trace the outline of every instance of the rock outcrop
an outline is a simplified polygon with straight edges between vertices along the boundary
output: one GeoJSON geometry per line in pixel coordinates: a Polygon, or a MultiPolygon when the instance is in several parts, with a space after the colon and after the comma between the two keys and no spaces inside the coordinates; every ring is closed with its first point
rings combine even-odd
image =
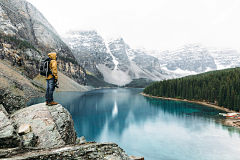
{"type": "MultiPolygon", "coordinates": [[[[9,160],[22,159],[26,160],[35,159],[62,159],[66,160],[77,159],[95,159],[116,160],[138,160],[139,158],[138,159],[133,157],[131,158],[116,144],[115,143],[107,142],[103,143],[89,142],[90,143],[79,145],[71,146],[67,146],[60,148],[40,150],[34,149],[36,150],[31,150],[30,148],[28,153],[23,153],[20,155],[8,154],[11,152],[9,151],[3,151],[5,156],[5,157],[9,157],[9,160]]],[[[10,153],[16,152],[16,150],[15,150],[10,153]]],[[[143,156],[142,159],[144,159],[143,156]]]]}
{"type": "Polygon", "coordinates": [[[38,137],[37,146],[38,147],[43,148],[47,148],[58,147],[63,146],[67,144],[74,144],[76,140],[76,133],[74,129],[73,122],[70,113],[64,108],[60,105],[53,106],[49,107],[44,104],[46,103],[42,103],[40,104],[34,105],[17,111],[11,115],[11,118],[15,123],[18,129],[22,124],[29,124],[31,127],[31,131],[38,137]]]}
{"type": "Polygon", "coordinates": [[[60,105],[58,105],[54,106],[48,107],[48,109],[50,112],[52,116],[54,123],[55,121],[56,128],[61,136],[62,139],[65,143],[65,145],[69,144],[73,144],[75,143],[77,138],[77,134],[74,128],[74,123],[72,117],[69,112],[65,108],[60,105]]]}
{"type": "Polygon", "coordinates": [[[16,131],[14,127],[11,119],[10,119],[8,114],[3,106],[3,105],[0,104],[0,149],[3,148],[11,148],[19,146],[20,142],[20,138],[16,131]]]}
{"type": "Polygon", "coordinates": [[[0,104],[3,104],[5,107],[6,111],[10,114],[22,108],[28,107],[27,106],[23,97],[21,96],[15,95],[10,92],[6,89],[4,88],[0,88],[0,104]]]}
{"type": "Polygon", "coordinates": [[[44,95],[44,90],[33,81],[20,74],[17,70],[13,70],[7,63],[2,63],[4,62],[0,60],[0,104],[3,104],[7,112],[10,114],[22,108],[27,107],[27,106],[24,101],[30,98],[42,96],[44,95]]]}

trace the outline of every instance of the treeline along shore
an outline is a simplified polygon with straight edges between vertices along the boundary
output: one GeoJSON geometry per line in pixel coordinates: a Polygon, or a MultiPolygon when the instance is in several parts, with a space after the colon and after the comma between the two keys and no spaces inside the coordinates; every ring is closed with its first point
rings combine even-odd
{"type": "Polygon", "coordinates": [[[198,101],[216,105],[220,107],[226,108],[230,110],[239,111],[240,109],[240,67],[234,68],[209,72],[196,75],[176,79],[166,80],[155,82],[144,89],[143,93],[152,96],[158,97],[173,98],[181,100],[198,101]]]}

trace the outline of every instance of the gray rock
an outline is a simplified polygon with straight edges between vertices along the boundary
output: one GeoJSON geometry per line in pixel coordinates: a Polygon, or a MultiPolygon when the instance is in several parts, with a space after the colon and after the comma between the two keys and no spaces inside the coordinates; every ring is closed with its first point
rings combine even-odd
{"type": "Polygon", "coordinates": [[[107,159],[126,160],[130,160],[129,156],[118,146],[114,143],[109,142],[106,142],[102,143],[91,143],[79,145],[72,146],[72,145],[59,148],[49,149],[44,149],[36,151],[30,151],[20,155],[18,154],[14,155],[10,153],[4,157],[12,157],[9,159],[13,160],[18,159],[64,159],[68,160],[73,159],[107,159]]]}
{"type": "Polygon", "coordinates": [[[21,135],[26,134],[30,132],[31,132],[31,126],[28,124],[23,124],[19,127],[18,132],[18,134],[21,135]]]}
{"type": "Polygon", "coordinates": [[[37,143],[37,138],[34,133],[30,132],[32,133],[28,133],[22,136],[23,143],[23,147],[35,147],[37,143]]]}
{"type": "Polygon", "coordinates": [[[132,160],[144,160],[144,157],[138,156],[130,156],[128,157],[132,160]]]}
{"type": "Polygon", "coordinates": [[[107,155],[105,158],[104,156],[104,160],[121,160],[121,158],[113,155],[107,155]]]}
{"type": "Polygon", "coordinates": [[[82,144],[87,143],[87,142],[84,136],[80,137],[79,136],[76,140],[75,144],[82,144]]]}
{"type": "Polygon", "coordinates": [[[8,118],[9,116],[6,110],[2,104],[0,104],[0,111],[4,113],[8,118]]]}
{"type": "Polygon", "coordinates": [[[59,147],[68,144],[73,144],[76,142],[77,136],[76,132],[74,128],[74,123],[70,114],[66,109],[59,104],[54,106],[49,106],[51,107],[46,106],[44,102],[40,104],[34,105],[20,110],[11,115],[11,117],[15,122],[17,126],[18,127],[22,125],[23,124],[30,124],[31,126],[31,130],[37,137],[38,135],[38,144],[37,146],[42,148],[53,147],[59,147]]]}
{"type": "Polygon", "coordinates": [[[23,97],[19,96],[17,96],[8,91],[6,90],[8,89],[0,88],[0,104],[3,104],[6,110],[9,114],[11,114],[20,109],[23,108],[27,107],[26,103],[25,102],[23,97]]]}
{"type": "MultiPolygon", "coordinates": [[[[22,124],[30,124],[31,126],[31,130],[37,137],[38,135],[38,141],[37,139],[38,145],[36,146],[42,148],[57,147],[65,145],[65,143],[61,137],[61,136],[57,129],[57,125],[55,123],[51,114],[48,109],[44,102],[40,104],[34,105],[17,111],[13,114],[11,116],[12,120],[16,123],[18,129],[22,124]]],[[[56,116],[60,117],[57,115],[56,115],[56,116]]],[[[60,118],[61,120],[61,115],[60,118]]]]}
{"type": "Polygon", "coordinates": [[[20,142],[20,138],[16,131],[15,130],[14,126],[13,126],[12,122],[9,118],[5,109],[1,104],[0,107],[0,139],[0,148],[11,148],[19,146],[20,142]]]}
{"type": "Polygon", "coordinates": [[[77,138],[77,134],[74,128],[74,123],[72,117],[68,111],[68,110],[63,107],[59,104],[54,106],[48,107],[48,108],[56,125],[56,128],[61,136],[62,140],[66,143],[64,144],[73,144],[75,143],[77,138]]]}

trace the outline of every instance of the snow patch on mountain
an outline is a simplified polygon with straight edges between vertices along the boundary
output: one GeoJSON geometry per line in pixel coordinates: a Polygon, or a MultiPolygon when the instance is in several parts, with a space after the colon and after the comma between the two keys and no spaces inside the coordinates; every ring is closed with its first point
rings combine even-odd
{"type": "Polygon", "coordinates": [[[114,57],[109,48],[109,47],[108,43],[105,41],[105,45],[107,49],[107,53],[109,53],[113,59],[114,66],[115,64],[114,70],[117,70],[119,62],[117,61],[115,55],[114,57]]]}
{"type": "Polygon", "coordinates": [[[97,67],[97,68],[104,76],[104,81],[106,81],[106,82],[118,85],[124,85],[131,82],[132,80],[130,76],[129,76],[124,72],[118,69],[111,70],[111,69],[106,66],[102,64],[98,64],[97,67]]]}
{"type": "Polygon", "coordinates": [[[136,56],[134,51],[131,49],[127,50],[126,51],[129,61],[133,61],[133,60],[136,56]]]}
{"type": "Polygon", "coordinates": [[[175,70],[168,70],[167,67],[162,67],[163,70],[170,71],[173,73],[185,75],[192,75],[199,74],[197,72],[193,71],[183,70],[179,68],[178,68],[175,70]]]}
{"type": "Polygon", "coordinates": [[[63,36],[65,41],[69,44],[72,49],[75,56],[79,63],[88,71],[94,74],[98,74],[100,70],[100,72],[106,82],[119,85],[124,85],[131,82],[133,79],[144,78],[150,79],[156,81],[169,78],[170,77],[175,77],[166,73],[162,73],[159,61],[158,59],[150,55],[148,55],[146,49],[132,49],[129,45],[124,42],[123,38],[116,38],[105,40],[94,31],[71,31],[67,33],[67,35],[63,36]]]}

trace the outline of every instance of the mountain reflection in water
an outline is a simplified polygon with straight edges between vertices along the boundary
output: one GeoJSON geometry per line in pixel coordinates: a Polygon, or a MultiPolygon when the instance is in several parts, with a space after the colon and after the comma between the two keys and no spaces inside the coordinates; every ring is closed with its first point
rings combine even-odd
{"type": "MultiPolygon", "coordinates": [[[[166,100],[145,97],[140,94],[144,89],[104,89],[87,92],[70,92],[54,93],[55,100],[64,106],[71,113],[78,136],[85,136],[87,141],[108,142],[115,142],[130,155],[136,155],[143,156],[147,159],[235,159],[240,152],[239,143],[240,145],[239,130],[232,127],[222,126],[221,121],[222,117],[217,113],[223,112],[212,108],[191,103],[166,100]]],[[[28,102],[28,106],[35,103],[45,102],[44,98],[32,99],[28,102]]]]}

